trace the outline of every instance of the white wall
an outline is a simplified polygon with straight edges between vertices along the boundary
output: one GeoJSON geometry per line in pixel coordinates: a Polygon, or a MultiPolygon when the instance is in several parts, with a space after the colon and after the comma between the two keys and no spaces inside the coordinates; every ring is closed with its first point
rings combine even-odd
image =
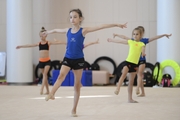
{"type": "MultiPolygon", "coordinates": [[[[145,37],[151,37],[156,36],[156,22],[157,24],[156,15],[156,0],[33,0],[33,39],[34,43],[40,42],[39,36],[39,32],[42,26],[43,26],[48,30],[56,28],[63,28],[70,27],[70,24],[68,20],[69,11],[74,8],[80,8],[82,11],[85,18],[81,26],[93,26],[101,24],[110,23],[123,23],[128,22],[128,28],[124,29],[116,28],[112,28],[91,33],[86,36],[85,43],[96,40],[98,37],[100,40],[100,44],[88,47],[89,48],[84,49],[85,57],[86,61],[92,63],[97,58],[101,56],[109,56],[115,61],[117,65],[126,59],[128,51],[128,46],[119,44],[111,43],[107,43],[107,38],[112,37],[113,33],[123,34],[131,37],[132,30],[136,27],[140,25],[145,26],[145,37]]],[[[0,22],[0,51],[6,51],[6,0],[0,0],[0,17],[1,15],[0,22]]],[[[52,61],[57,59],[62,60],[64,56],[65,50],[65,45],[57,45],[55,46],[51,46],[50,50],[50,54],[52,61]]],[[[146,51],[147,57],[147,62],[156,63],[156,42],[153,42],[147,45],[146,51]]],[[[62,34],[54,34],[48,36],[47,40],[52,40],[55,38],[59,40],[65,40],[66,36],[62,34]]],[[[38,63],[38,48],[33,48],[33,63],[36,64],[38,63]]],[[[99,63],[104,67],[111,70],[114,67],[108,62],[104,62],[99,63]]]]}

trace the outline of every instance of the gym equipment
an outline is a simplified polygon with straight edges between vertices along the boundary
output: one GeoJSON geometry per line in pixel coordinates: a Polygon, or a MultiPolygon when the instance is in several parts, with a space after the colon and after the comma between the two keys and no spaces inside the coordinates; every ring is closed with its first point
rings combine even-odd
{"type": "Polygon", "coordinates": [[[161,74],[160,63],[158,62],[156,62],[152,73],[152,78],[154,81],[154,85],[155,85],[159,84],[157,83],[161,81],[161,77],[160,72],[161,74]]]}
{"type": "Polygon", "coordinates": [[[160,63],[160,68],[162,72],[159,74],[162,76],[163,69],[168,66],[173,68],[175,72],[175,76],[173,80],[172,81],[172,85],[175,86],[180,82],[180,68],[178,64],[179,63],[177,63],[173,60],[165,60],[160,63]]]}
{"type": "Polygon", "coordinates": [[[98,62],[102,60],[106,60],[112,63],[114,68],[112,75],[115,75],[116,73],[116,64],[113,59],[110,59],[112,58],[105,56],[103,56],[98,58],[93,62],[97,64],[98,62]]]}
{"type": "Polygon", "coordinates": [[[60,69],[62,65],[61,61],[59,60],[54,60],[52,61],[51,62],[51,66],[56,70],[60,70],[60,69]]]}
{"type": "Polygon", "coordinates": [[[85,66],[84,64],[84,70],[90,70],[91,69],[91,65],[86,61],[84,61],[85,66]]]}
{"type": "Polygon", "coordinates": [[[93,84],[102,85],[106,85],[110,83],[109,78],[109,73],[106,71],[92,71],[92,80],[93,84]]]}
{"type": "Polygon", "coordinates": [[[152,79],[152,74],[148,71],[144,71],[144,78],[143,79],[145,88],[146,87],[152,87],[154,85],[154,81],[152,79]]]}
{"type": "Polygon", "coordinates": [[[90,68],[90,70],[100,70],[100,67],[97,63],[93,63],[90,68]]]}
{"type": "Polygon", "coordinates": [[[170,87],[171,85],[171,80],[172,78],[170,74],[164,74],[162,78],[162,86],[165,87],[170,87]]]}
{"type": "Polygon", "coordinates": [[[154,67],[155,67],[152,63],[146,62],[145,70],[146,69],[150,69],[146,71],[148,71],[151,73],[153,73],[154,67]],[[151,71],[149,71],[149,70],[150,70],[151,71]]]}

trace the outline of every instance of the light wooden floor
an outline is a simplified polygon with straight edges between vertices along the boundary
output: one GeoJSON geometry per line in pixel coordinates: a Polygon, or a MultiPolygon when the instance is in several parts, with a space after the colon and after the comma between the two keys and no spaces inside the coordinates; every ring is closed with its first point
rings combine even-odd
{"type": "Polygon", "coordinates": [[[114,95],[115,86],[95,87],[83,87],[81,90],[81,96],[78,107],[77,114],[80,115],[76,118],[70,117],[71,110],[73,101],[73,87],[61,87],[56,94],[56,100],[52,101],[52,100],[48,101],[48,102],[44,100],[44,96],[40,96],[39,93],[40,86],[12,86],[0,85],[0,120],[180,120],[180,88],[150,88],[146,87],[145,89],[146,93],[146,97],[137,97],[134,92],[133,98],[140,103],[127,103],[127,87],[122,87],[119,96],[114,95]]]}

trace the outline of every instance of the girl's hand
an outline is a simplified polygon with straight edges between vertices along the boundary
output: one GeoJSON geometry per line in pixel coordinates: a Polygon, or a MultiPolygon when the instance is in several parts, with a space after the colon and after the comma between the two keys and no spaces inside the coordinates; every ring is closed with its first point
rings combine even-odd
{"type": "Polygon", "coordinates": [[[122,25],[123,24],[118,24],[118,27],[123,28],[121,29],[126,28],[127,28],[127,21],[126,23],[122,25]]]}
{"type": "Polygon", "coordinates": [[[18,46],[17,45],[16,49],[20,49],[22,47],[18,46]]]}
{"type": "Polygon", "coordinates": [[[112,39],[110,38],[107,39],[108,42],[112,42],[112,39]]]}
{"type": "Polygon", "coordinates": [[[95,42],[97,45],[99,43],[99,39],[98,38],[95,42]]]}
{"type": "Polygon", "coordinates": [[[43,36],[47,36],[49,34],[47,33],[49,32],[46,31],[42,32],[42,34],[43,36]]]}
{"type": "Polygon", "coordinates": [[[113,33],[113,37],[114,39],[117,35],[118,34],[113,33]]]}
{"type": "Polygon", "coordinates": [[[142,53],[142,58],[143,58],[147,55],[145,53],[142,53]]]}
{"type": "Polygon", "coordinates": [[[169,40],[169,37],[173,34],[165,34],[165,35],[169,40]]]}
{"type": "Polygon", "coordinates": [[[57,41],[54,37],[54,41],[57,42],[57,41]]]}

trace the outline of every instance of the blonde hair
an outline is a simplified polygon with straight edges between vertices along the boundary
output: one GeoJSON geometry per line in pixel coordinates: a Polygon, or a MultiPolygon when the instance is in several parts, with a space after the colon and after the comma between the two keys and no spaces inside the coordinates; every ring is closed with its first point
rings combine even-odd
{"type": "Polygon", "coordinates": [[[145,30],[143,26],[139,26],[136,28],[140,28],[144,34],[145,30]]]}
{"type": "Polygon", "coordinates": [[[143,37],[143,32],[141,28],[139,27],[135,28],[134,29],[132,32],[132,36],[133,38],[133,34],[135,30],[139,31],[141,38],[143,37]]]}

